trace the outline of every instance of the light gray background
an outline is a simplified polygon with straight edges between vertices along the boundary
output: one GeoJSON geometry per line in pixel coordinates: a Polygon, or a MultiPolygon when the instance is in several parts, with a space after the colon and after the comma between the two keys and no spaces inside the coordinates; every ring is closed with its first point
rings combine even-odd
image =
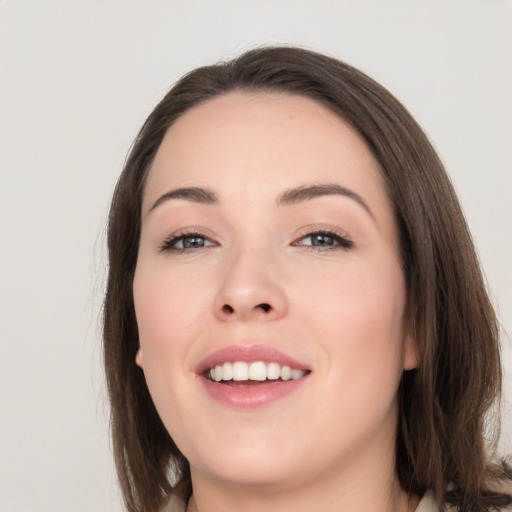
{"type": "MultiPolygon", "coordinates": [[[[107,431],[107,410],[100,361],[99,317],[105,276],[104,227],[109,198],[131,141],[148,113],[174,80],[191,68],[225,58],[262,43],[297,43],[332,54],[362,69],[389,88],[412,111],[435,143],[460,194],[505,331],[512,332],[512,2],[508,0],[263,0],[112,1],[0,0],[0,346],[0,512],[120,511],[107,431]]],[[[504,429],[509,436],[502,441],[502,448],[511,451],[511,370],[507,382],[508,406],[504,429]]],[[[511,365],[510,341],[506,341],[506,365],[511,365]]]]}

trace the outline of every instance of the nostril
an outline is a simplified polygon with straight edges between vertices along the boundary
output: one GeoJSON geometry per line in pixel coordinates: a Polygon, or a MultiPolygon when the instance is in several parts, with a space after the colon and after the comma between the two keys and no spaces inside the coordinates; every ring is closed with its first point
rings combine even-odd
{"type": "Polygon", "coordinates": [[[222,308],[222,311],[225,313],[231,314],[235,311],[234,310],[230,305],[225,304],[222,308]]]}
{"type": "MultiPolygon", "coordinates": [[[[255,306],[254,305],[254,309],[259,309],[263,311],[265,313],[267,313],[273,309],[271,305],[267,303],[262,303],[255,306]]],[[[231,315],[235,313],[235,309],[231,306],[228,304],[224,304],[222,307],[222,313],[226,314],[227,315],[231,315]]]]}

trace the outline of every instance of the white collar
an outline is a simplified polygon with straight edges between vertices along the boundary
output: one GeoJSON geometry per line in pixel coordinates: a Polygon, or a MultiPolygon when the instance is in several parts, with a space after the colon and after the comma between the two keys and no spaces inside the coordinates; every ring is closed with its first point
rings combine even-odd
{"type": "Polygon", "coordinates": [[[437,512],[441,509],[435,502],[431,491],[427,491],[424,495],[415,511],[416,512],[437,512]]]}

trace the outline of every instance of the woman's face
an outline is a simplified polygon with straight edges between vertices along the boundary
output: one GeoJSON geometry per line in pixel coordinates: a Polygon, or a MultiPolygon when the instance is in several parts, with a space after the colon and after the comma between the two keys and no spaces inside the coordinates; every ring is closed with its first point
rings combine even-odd
{"type": "Polygon", "coordinates": [[[403,369],[415,366],[415,347],[404,318],[406,291],[400,262],[397,227],[379,168],[362,139],[348,124],[312,99],[281,94],[236,92],[219,97],[187,111],[166,133],[150,172],[144,194],[141,238],[133,290],[143,357],[138,358],[158,412],[174,441],[190,462],[193,477],[242,484],[299,485],[314,478],[338,477],[360,467],[375,473],[375,465],[391,462],[396,428],[396,393],[403,369]]]}

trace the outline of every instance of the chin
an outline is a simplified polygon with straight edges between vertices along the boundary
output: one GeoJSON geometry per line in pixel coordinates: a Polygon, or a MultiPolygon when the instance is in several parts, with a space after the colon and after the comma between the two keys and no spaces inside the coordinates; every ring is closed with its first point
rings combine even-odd
{"type": "Polygon", "coordinates": [[[239,452],[226,457],[218,456],[213,457],[208,463],[203,462],[196,465],[191,462],[192,475],[194,471],[201,472],[205,471],[215,478],[231,484],[239,486],[272,487],[278,486],[288,481],[293,481],[296,477],[292,468],[296,466],[290,462],[290,457],[281,453],[278,457],[275,452],[271,454],[260,451],[256,454],[252,449],[244,453],[239,452]]]}

